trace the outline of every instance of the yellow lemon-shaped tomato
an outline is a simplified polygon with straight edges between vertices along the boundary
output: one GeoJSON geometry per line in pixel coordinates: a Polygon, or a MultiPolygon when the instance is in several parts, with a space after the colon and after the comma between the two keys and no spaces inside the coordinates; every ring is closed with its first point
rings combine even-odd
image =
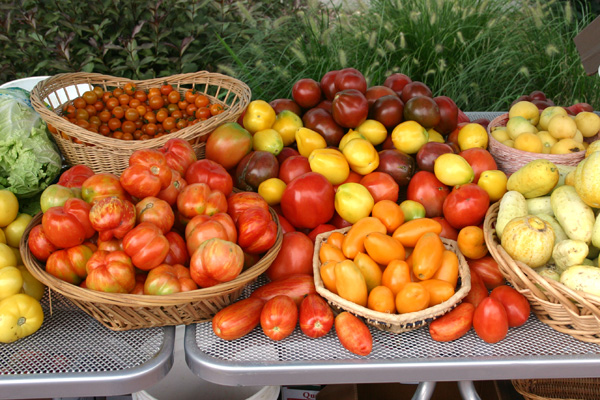
{"type": "Polygon", "coordinates": [[[553,117],[557,115],[561,115],[568,116],[567,111],[563,107],[557,106],[552,106],[546,108],[541,112],[539,122],[538,121],[539,129],[542,130],[547,131],[549,122],[553,117]]]}
{"type": "Polygon", "coordinates": [[[269,178],[259,184],[258,189],[258,194],[262,196],[265,201],[271,206],[279,204],[281,200],[284,191],[287,185],[284,181],[278,178],[269,178]]]}
{"type": "Polygon", "coordinates": [[[404,121],[395,127],[392,132],[392,141],[396,149],[407,154],[416,154],[421,147],[429,141],[429,135],[426,129],[417,122],[415,121],[404,121]]]}
{"type": "Polygon", "coordinates": [[[491,129],[491,134],[493,138],[502,143],[503,142],[507,140],[510,140],[510,137],[506,128],[507,127],[497,127],[491,129]]]}
{"type": "Polygon", "coordinates": [[[271,128],[270,129],[266,129],[256,132],[253,137],[253,150],[265,151],[269,152],[275,155],[275,156],[279,154],[284,146],[282,138],[278,131],[271,128]]]}
{"type": "Polygon", "coordinates": [[[414,219],[423,218],[425,217],[426,213],[425,207],[420,203],[416,201],[412,200],[404,200],[399,205],[404,215],[405,221],[409,221],[414,219]]]}
{"type": "Polygon", "coordinates": [[[600,129],[600,116],[592,112],[584,112],[586,111],[578,113],[575,117],[575,121],[578,129],[584,137],[591,137],[597,134],[600,129]]]}
{"type": "Polygon", "coordinates": [[[460,155],[452,153],[446,153],[439,156],[434,163],[434,173],[438,180],[449,186],[453,186],[460,185],[472,182],[474,178],[474,172],[470,164],[460,155]]]}
{"type": "Polygon", "coordinates": [[[525,132],[517,137],[514,141],[514,148],[519,150],[537,153],[543,153],[544,145],[540,137],[536,134],[529,132],[525,132]]]}
{"type": "Polygon", "coordinates": [[[334,201],[335,209],[340,216],[345,220],[353,224],[362,218],[369,216],[374,206],[374,199],[366,187],[358,183],[350,182],[339,186],[336,192],[334,201]]]}
{"type": "Polygon", "coordinates": [[[6,237],[6,243],[10,246],[18,248],[22,237],[25,230],[32,218],[29,214],[21,213],[10,224],[4,228],[4,232],[6,237]]]}
{"type": "Polygon", "coordinates": [[[278,115],[277,113],[276,119],[272,126],[281,136],[284,146],[288,146],[295,142],[295,134],[297,130],[303,126],[303,121],[298,115],[293,112],[289,110],[282,110],[278,115]]]}
{"type": "Polygon", "coordinates": [[[295,134],[295,138],[299,153],[303,156],[308,158],[311,152],[316,149],[328,147],[325,140],[326,139],[317,132],[308,128],[302,127],[297,130],[295,134]]]}
{"type": "Polygon", "coordinates": [[[0,269],[1,269],[7,266],[17,266],[17,259],[15,254],[11,248],[11,247],[6,244],[2,243],[0,243],[0,269]]]}
{"type": "Polygon", "coordinates": [[[486,129],[481,125],[477,123],[468,123],[459,130],[458,135],[458,144],[461,151],[466,150],[470,148],[480,148],[487,149],[488,143],[488,135],[486,129]]]}
{"type": "Polygon", "coordinates": [[[270,104],[263,100],[253,100],[247,107],[246,112],[243,118],[243,127],[252,134],[261,130],[271,128],[276,119],[276,113],[270,104]]]}
{"type": "Polygon", "coordinates": [[[388,132],[385,126],[380,122],[376,120],[371,119],[367,119],[355,129],[361,134],[375,146],[384,142],[387,137],[388,132]]]}
{"type": "Polygon", "coordinates": [[[23,278],[21,273],[16,266],[6,266],[0,270],[0,300],[8,297],[21,291],[23,284],[23,278]]]}
{"type": "Polygon", "coordinates": [[[507,191],[506,185],[508,180],[506,175],[503,171],[499,170],[489,170],[482,172],[478,181],[477,184],[488,193],[491,202],[499,201],[507,191]]]}
{"type": "Polygon", "coordinates": [[[529,101],[519,101],[510,108],[509,113],[509,118],[520,116],[526,119],[533,125],[537,125],[539,121],[540,117],[540,112],[537,106],[533,103],[529,101]]]}
{"type": "Polygon", "coordinates": [[[374,171],[379,165],[379,155],[376,149],[368,140],[358,138],[349,141],[345,146],[342,152],[348,162],[351,169],[359,174],[364,175],[374,171]]]}
{"type": "Polygon", "coordinates": [[[445,140],[443,136],[433,128],[431,128],[428,130],[429,138],[429,142],[432,142],[445,143],[445,140]]]}
{"type": "Polygon", "coordinates": [[[366,137],[356,130],[350,129],[349,130],[344,136],[343,135],[338,145],[339,150],[343,151],[344,148],[347,143],[352,140],[357,138],[362,139],[367,139],[366,137]]]}
{"type": "Polygon", "coordinates": [[[5,227],[10,223],[17,217],[19,205],[18,200],[14,193],[8,190],[0,190],[0,227],[5,227]]]}
{"type": "Polygon", "coordinates": [[[326,148],[324,149],[316,149],[312,151],[308,158],[311,171],[320,173],[333,185],[338,185],[345,181],[349,177],[350,169],[348,162],[343,154],[338,149],[326,148]]]}
{"type": "Polygon", "coordinates": [[[567,115],[556,115],[549,121],[548,126],[548,132],[555,138],[559,140],[568,138],[572,138],[576,135],[577,129],[576,123],[574,119],[567,115]]]}

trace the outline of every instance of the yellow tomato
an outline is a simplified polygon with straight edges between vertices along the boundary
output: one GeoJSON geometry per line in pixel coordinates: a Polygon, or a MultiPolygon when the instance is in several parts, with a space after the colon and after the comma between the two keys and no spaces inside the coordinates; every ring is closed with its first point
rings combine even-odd
{"type": "Polygon", "coordinates": [[[253,150],[265,151],[269,152],[276,156],[280,153],[284,145],[282,138],[278,131],[270,128],[256,132],[253,137],[253,150]]]}
{"type": "Polygon", "coordinates": [[[10,343],[34,333],[41,327],[44,319],[44,313],[39,301],[26,294],[18,293],[8,297],[0,302],[0,343],[10,343]]]}
{"type": "Polygon", "coordinates": [[[468,162],[460,155],[452,153],[446,153],[439,156],[434,163],[434,173],[438,180],[439,180],[446,185],[453,186],[469,183],[474,180],[474,171],[468,162]]]}
{"type": "Polygon", "coordinates": [[[404,215],[405,221],[406,222],[411,220],[425,217],[426,213],[425,207],[420,203],[416,201],[412,200],[404,200],[399,205],[404,215]]]}
{"type": "Polygon", "coordinates": [[[342,151],[351,169],[359,174],[364,175],[374,171],[379,165],[379,155],[375,147],[366,139],[357,138],[347,142],[342,151]]]}
{"type": "Polygon", "coordinates": [[[506,174],[502,171],[498,170],[489,170],[481,173],[480,177],[477,184],[487,192],[490,198],[490,201],[493,202],[500,200],[507,190],[506,186],[507,182],[507,178],[506,174]]]}
{"type": "Polygon", "coordinates": [[[4,232],[6,237],[6,242],[9,246],[13,247],[18,248],[20,244],[21,238],[25,230],[29,223],[32,219],[32,216],[23,213],[17,215],[16,219],[15,219],[8,225],[4,228],[4,232]]]}
{"type": "Polygon", "coordinates": [[[544,145],[540,137],[536,134],[528,132],[525,132],[518,136],[514,141],[514,148],[519,150],[537,153],[543,153],[544,145]]]}
{"type": "Polygon", "coordinates": [[[0,269],[0,301],[12,295],[20,292],[22,288],[23,284],[23,278],[21,273],[17,267],[9,266],[0,269]]]}
{"type": "Polygon", "coordinates": [[[259,184],[258,189],[258,194],[262,196],[265,201],[271,206],[279,204],[281,200],[284,191],[286,187],[286,183],[282,180],[278,178],[269,178],[259,184]]]}
{"type": "Polygon", "coordinates": [[[404,121],[395,127],[392,132],[392,141],[396,149],[408,154],[416,154],[421,147],[429,141],[429,135],[426,129],[417,122],[415,121],[404,121]]]}
{"type": "Polygon", "coordinates": [[[282,110],[276,117],[275,121],[273,124],[272,128],[279,132],[283,141],[283,146],[288,146],[295,142],[295,134],[297,130],[303,126],[303,121],[298,115],[293,112],[289,110],[282,110]]]}
{"type": "Polygon", "coordinates": [[[45,286],[32,275],[27,269],[24,265],[20,265],[17,267],[21,273],[23,280],[23,284],[21,292],[33,297],[38,301],[42,299],[45,290],[45,286]]]}
{"type": "Polygon", "coordinates": [[[261,130],[271,128],[276,119],[276,113],[269,103],[263,100],[255,100],[250,102],[246,110],[246,112],[243,118],[243,127],[252,134],[261,130]]]}
{"type": "Polygon", "coordinates": [[[13,252],[15,256],[16,260],[16,264],[19,265],[23,264],[23,262],[21,254],[19,248],[9,246],[10,248],[13,252]]]}
{"type": "Polygon", "coordinates": [[[340,150],[329,148],[325,148],[323,149],[316,149],[312,151],[308,158],[311,171],[319,173],[326,177],[329,182],[333,185],[337,185],[342,183],[349,177],[350,169],[348,162],[340,150]]]}
{"type": "Polygon", "coordinates": [[[387,137],[388,132],[385,126],[380,122],[376,120],[371,119],[367,119],[355,129],[361,134],[375,146],[384,142],[387,137]]]}
{"type": "Polygon", "coordinates": [[[14,193],[13,193],[8,190],[0,190],[0,227],[5,227],[13,221],[17,217],[19,205],[18,200],[14,193]]]}
{"type": "Polygon", "coordinates": [[[0,243],[2,243],[6,244],[6,236],[3,229],[0,229],[0,243]]]}
{"type": "Polygon", "coordinates": [[[344,148],[346,144],[350,141],[354,139],[360,138],[361,139],[366,139],[366,137],[356,130],[350,129],[341,139],[338,145],[339,150],[343,151],[344,148]]]}
{"type": "Polygon", "coordinates": [[[429,142],[432,142],[445,143],[445,140],[443,136],[433,128],[432,128],[428,130],[429,138],[429,142]]]}
{"type": "Polygon", "coordinates": [[[304,156],[308,158],[312,151],[318,149],[326,148],[327,146],[325,139],[317,132],[308,128],[302,127],[297,130],[295,134],[295,138],[299,153],[304,156]]]}
{"type": "Polygon", "coordinates": [[[1,269],[8,266],[17,266],[17,259],[14,252],[13,251],[7,244],[1,243],[0,244],[0,269],[1,269]]]}
{"type": "Polygon", "coordinates": [[[335,209],[343,219],[353,224],[362,218],[369,216],[374,206],[374,199],[366,187],[358,183],[350,182],[339,186],[336,192],[334,201],[335,209]]]}
{"type": "Polygon", "coordinates": [[[488,135],[486,129],[481,125],[477,123],[468,123],[459,130],[458,135],[458,144],[461,151],[466,150],[470,148],[482,148],[487,149],[488,143],[488,135]]]}

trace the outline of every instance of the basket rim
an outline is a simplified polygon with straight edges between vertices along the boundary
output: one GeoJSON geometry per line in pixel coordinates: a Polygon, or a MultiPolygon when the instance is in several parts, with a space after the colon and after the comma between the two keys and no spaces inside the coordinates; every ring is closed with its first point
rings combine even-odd
{"type": "Polygon", "coordinates": [[[200,301],[228,294],[251,282],[261,274],[266,271],[281,249],[283,232],[276,213],[271,207],[269,211],[277,224],[277,234],[275,243],[261,258],[258,262],[238,275],[235,279],[207,288],[201,288],[190,291],[176,293],[168,295],[145,295],[125,293],[108,293],[80,287],[61,280],[45,271],[42,267],[43,263],[34,258],[29,248],[29,232],[37,225],[41,224],[42,212],[35,215],[26,228],[20,242],[20,250],[24,265],[32,275],[50,289],[60,293],[67,298],[88,303],[104,304],[130,308],[176,306],[200,301]]]}
{"type": "Polygon", "coordinates": [[[452,251],[456,253],[459,259],[459,276],[461,280],[460,289],[455,292],[449,299],[441,303],[421,311],[402,314],[392,314],[375,311],[346,300],[330,291],[325,287],[320,275],[320,269],[321,263],[319,257],[319,250],[322,245],[333,232],[346,233],[352,226],[347,227],[326,232],[319,234],[316,239],[313,256],[313,265],[314,281],[317,292],[329,302],[334,305],[344,310],[364,318],[368,324],[384,330],[382,325],[397,328],[409,330],[418,328],[423,326],[431,320],[439,317],[453,309],[469,293],[471,286],[470,273],[466,259],[458,249],[456,242],[445,238],[441,238],[446,248],[450,246],[452,251]]]}
{"type": "MultiPolygon", "coordinates": [[[[61,131],[86,143],[109,148],[116,148],[126,150],[136,150],[141,148],[160,147],[172,138],[192,139],[206,129],[211,130],[228,121],[234,116],[241,114],[251,100],[251,90],[247,84],[237,79],[223,74],[205,71],[200,71],[191,73],[177,74],[166,77],[156,78],[145,80],[135,80],[96,73],[60,73],[38,82],[30,92],[32,106],[40,115],[46,123],[51,123],[57,130],[61,131]],[[145,87],[153,87],[163,83],[167,80],[178,80],[176,90],[180,85],[207,86],[212,82],[212,86],[225,82],[230,82],[230,88],[225,89],[233,99],[233,104],[227,107],[225,111],[210,118],[167,135],[142,141],[130,141],[106,137],[87,130],[60,117],[58,110],[70,101],[61,103],[54,109],[49,105],[47,100],[52,93],[58,98],[57,91],[82,84],[114,86],[112,83],[118,83],[123,86],[127,83],[134,83],[138,86],[145,87]],[[63,84],[63,80],[69,80],[69,84],[63,84]]],[[[205,94],[214,102],[225,104],[215,97],[207,93],[205,94]]]]}

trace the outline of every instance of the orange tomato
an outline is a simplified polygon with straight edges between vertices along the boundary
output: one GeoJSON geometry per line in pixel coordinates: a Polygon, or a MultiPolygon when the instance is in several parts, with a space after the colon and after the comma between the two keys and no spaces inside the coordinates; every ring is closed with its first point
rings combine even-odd
{"type": "Polygon", "coordinates": [[[445,248],[443,243],[438,234],[433,232],[427,232],[418,240],[412,254],[413,260],[413,264],[412,268],[415,275],[419,280],[423,280],[430,279],[440,267],[442,263],[443,255],[445,248]]]}
{"type": "Polygon", "coordinates": [[[399,241],[384,233],[376,232],[371,233],[367,234],[364,240],[364,245],[365,249],[371,258],[376,262],[383,265],[387,265],[394,259],[404,260],[406,252],[403,245],[399,241]]]}
{"type": "Polygon", "coordinates": [[[369,233],[374,232],[386,233],[387,230],[381,221],[374,217],[365,217],[354,223],[346,234],[342,246],[342,251],[346,257],[352,259],[360,252],[365,252],[364,243],[365,238],[369,233]]]}
{"type": "Polygon", "coordinates": [[[322,263],[329,261],[335,261],[337,262],[345,260],[346,258],[343,253],[340,249],[330,244],[326,243],[322,243],[322,244],[319,250],[319,258],[322,263]]]}
{"type": "Polygon", "coordinates": [[[397,295],[403,287],[407,284],[411,282],[411,278],[410,269],[408,265],[405,261],[399,260],[394,260],[384,269],[381,280],[381,284],[387,287],[392,291],[394,295],[397,295]]]}
{"type": "Polygon", "coordinates": [[[326,241],[326,243],[330,244],[340,249],[342,249],[342,244],[344,240],[344,234],[340,232],[332,232],[329,236],[326,241]]]}
{"type": "Polygon", "coordinates": [[[473,259],[480,259],[488,254],[488,249],[485,242],[483,230],[477,226],[466,226],[459,231],[457,242],[459,250],[468,258],[473,259]]]}
{"type": "Polygon", "coordinates": [[[358,268],[352,260],[345,260],[335,264],[335,280],[337,292],[339,296],[347,300],[362,306],[366,306],[367,304],[368,292],[366,282],[364,277],[358,268]]]}
{"type": "Polygon", "coordinates": [[[321,265],[320,270],[320,276],[323,281],[325,288],[333,293],[337,294],[336,282],[335,277],[335,264],[338,262],[332,261],[327,261],[321,265]]]}
{"type": "Polygon", "coordinates": [[[379,265],[368,255],[361,252],[356,255],[354,262],[362,274],[365,279],[366,284],[369,291],[375,287],[381,285],[382,275],[382,271],[379,265]]]}
{"type": "Polygon", "coordinates": [[[453,286],[451,287],[456,287],[457,282],[458,278],[459,268],[459,263],[458,256],[452,251],[448,250],[444,250],[442,259],[442,263],[436,272],[433,276],[433,278],[449,282],[453,286]]]}
{"type": "Polygon", "coordinates": [[[429,307],[430,295],[426,288],[418,282],[409,282],[399,291],[395,298],[396,308],[399,314],[421,311],[429,307]]]}
{"type": "Polygon", "coordinates": [[[455,291],[453,286],[448,282],[442,280],[436,279],[430,279],[419,282],[428,291],[430,296],[429,305],[430,307],[441,303],[447,300],[454,295],[455,291]]]}
{"type": "Polygon", "coordinates": [[[376,202],[372,210],[371,215],[374,217],[379,219],[387,229],[387,233],[390,234],[394,232],[398,227],[404,223],[404,214],[400,206],[394,201],[387,199],[376,202]]]}
{"type": "Polygon", "coordinates": [[[393,292],[388,287],[384,286],[377,286],[371,290],[368,296],[368,300],[367,307],[372,310],[380,312],[389,313],[396,313],[395,300],[393,292]]]}
{"type": "Polygon", "coordinates": [[[399,226],[391,235],[406,247],[415,247],[417,242],[421,236],[428,232],[432,232],[438,234],[442,232],[442,225],[438,222],[430,218],[420,218],[408,221],[399,226]]]}

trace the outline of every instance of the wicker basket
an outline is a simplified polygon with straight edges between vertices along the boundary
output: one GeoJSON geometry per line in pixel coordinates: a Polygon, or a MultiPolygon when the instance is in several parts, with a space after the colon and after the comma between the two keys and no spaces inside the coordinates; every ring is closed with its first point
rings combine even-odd
{"type": "Polygon", "coordinates": [[[251,100],[251,91],[245,83],[224,75],[202,71],[194,73],[175,75],[169,77],[138,81],[92,73],[72,73],[58,74],[38,83],[31,92],[31,101],[34,108],[45,122],[56,128],[57,134],[53,135],[68,165],[85,164],[97,172],[107,172],[119,175],[128,165],[129,156],[136,150],[162,147],[169,139],[177,137],[189,141],[199,158],[203,158],[206,136],[221,124],[236,120],[251,100]],[[185,90],[192,88],[206,95],[212,103],[217,103],[225,106],[225,111],[206,120],[167,135],[147,140],[126,141],[108,137],[84,129],[68,121],[61,117],[62,106],[95,86],[101,86],[105,91],[117,87],[122,87],[133,81],[137,88],[142,90],[168,83],[183,94],[185,90]],[[75,139],[84,143],[76,143],[75,139]]]}
{"type": "Polygon", "coordinates": [[[351,227],[347,227],[342,229],[326,232],[318,235],[315,242],[313,262],[314,279],[316,290],[332,307],[337,312],[348,311],[357,316],[362,317],[367,324],[380,330],[395,333],[407,332],[422,327],[456,307],[471,289],[470,271],[465,258],[459,250],[455,241],[442,238],[446,248],[456,253],[459,260],[459,288],[451,298],[442,303],[418,312],[402,314],[392,314],[374,311],[347,300],[326,289],[320,275],[320,266],[319,251],[321,246],[333,232],[346,233],[351,227]]]}
{"type": "MultiPolygon", "coordinates": [[[[585,157],[585,151],[581,151],[576,153],[560,155],[554,154],[548,154],[536,153],[515,149],[505,145],[494,138],[491,134],[494,127],[505,126],[509,118],[507,112],[493,119],[488,125],[488,150],[494,158],[499,169],[509,175],[528,163],[537,159],[546,159],[556,164],[575,166],[585,157]]],[[[592,138],[586,138],[586,141],[594,139],[592,138]]]]}
{"type": "Polygon", "coordinates": [[[550,326],[556,330],[570,335],[577,339],[582,341],[600,344],[600,297],[583,292],[573,290],[556,281],[544,278],[526,264],[512,259],[499,243],[495,230],[495,224],[498,214],[499,202],[495,202],[488,210],[484,222],[484,235],[487,246],[493,258],[497,261],[501,272],[509,283],[525,296],[529,300],[532,310],[540,321],[550,326]]]}
{"type": "MultiPolygon", "coordinates": [[[[110,329],[120,331],[160,326],[188,324],[209,320],[220,310],[233,302],[239,297],[246,286],[251,283],[269,267],[276,257],[282,245],[282,232],[279,223],[276,242],[268,252],[253,266],[245,270],[234,280],[211,287],[162,296],[106,293],[83,288],[63,281],[45,272],[45,266],[31,255],[28,245],[29,230],[41,223],[42,213],[34,217],[25,230],[20,245],[23,262],[32,275],[50,289],[60,293],[78,307],[110,329]]],[[[278,221],[276,211],[270,210],[274,220],[278,221]]]]}
{"type": "Polygon", "coordinates": [[[511,380],[516,391],[522,395],[527,400],[595,400],[600,399],[600,379],[596,378],[564,378],[560,379],[541,379],[519,380],[511,380]]]}

